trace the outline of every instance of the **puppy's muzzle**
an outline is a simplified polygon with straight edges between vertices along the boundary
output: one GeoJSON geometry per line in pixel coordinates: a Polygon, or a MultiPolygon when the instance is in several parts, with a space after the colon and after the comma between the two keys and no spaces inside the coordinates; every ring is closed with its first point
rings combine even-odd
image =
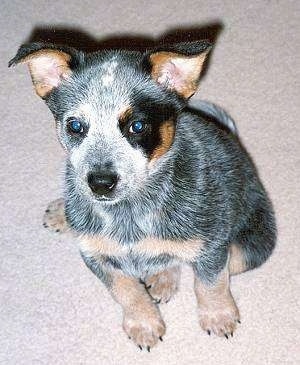
{"type": "Polygon", "coordinates": [[[100,197],[103,196],[107,197],[111,196],[117,184],[118,180],[118,176],[115,174],[110,172],[104,171],[93,171],[88,174],[87,178],[88,184],[94,194],[100,197]]]}

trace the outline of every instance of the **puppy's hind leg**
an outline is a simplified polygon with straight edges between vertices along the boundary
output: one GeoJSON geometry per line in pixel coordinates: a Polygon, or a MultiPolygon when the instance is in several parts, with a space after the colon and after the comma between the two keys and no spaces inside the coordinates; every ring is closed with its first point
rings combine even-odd
{"type": "Polygon", "coordinates": [[[59,233],[63,233],[69,230],[69,228],[68,224],[66,220],[65,211],[65,203],[63,198],[58,198],[60,199],[55,200],[50,203],[49,204],[44,214],[43,221],[43,226],[51,231],[59,233]]]}
{"type": "MultiPolygon", "coordinates": [[[[228,264],[228,259],[222,269],[220,263],[217,265],[218,269],[211,278],[210,270],[207,270],[205,263],[200,261],[194,265],[195,278],[194,287],[198,305],[200,326],[210,335],[212,332],[219,336],[224,336],[228,339],[229,335],[233,335],[234,330],[239,322],[239,312],[231,293],[230,288],[230,280],[228,264]]],[[[214,257],[211,257],[209,264],[211,270],[212,268],[214,257]]],[[[227,258],[227,252],[224,258],[227,258]]]]}
{"type": "Polygon", "coordinates": [[[256,209],[248,219],[243,228],[238,233],[235,239],[235,243],[230,244],[230,251],[231,255],[229,267],[230,273],[232,275],[256,268],[263,264],[273,252],[276,240],[276,226],[274,214],[271,205],[266,199],[260,199],[260,201],[257,205],[256,209]]]}
{"type": "Polygon", "coordinates": [[[178,289],[180,278],[180,266],[174,266],[151,276],[145,278],[145,285],[148,292],[154,300],[158,303],[167,303],[174,295],[178,289]]]}

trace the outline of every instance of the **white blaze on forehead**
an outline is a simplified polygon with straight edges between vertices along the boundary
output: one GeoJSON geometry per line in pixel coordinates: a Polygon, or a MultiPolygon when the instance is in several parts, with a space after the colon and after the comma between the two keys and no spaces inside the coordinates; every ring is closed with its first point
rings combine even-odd
{"type": "Polygon", "coordinates": [[[93,120],[96,116],[96,109],[93,105],[92,103],[84,103],[79,106],[78,111],[80,115],[81,116],[88,120],[88,121],[93,120]]]}
{"type": "Polygon", "coordinates": [[[109,62],[105,62],[102,66],[104,73],[101,79],[102,83],[103,86],[107,87],[111,85],[115,79],[115,71],[118,65],[118,62],[114,61],[107,61],[109,62]]]}

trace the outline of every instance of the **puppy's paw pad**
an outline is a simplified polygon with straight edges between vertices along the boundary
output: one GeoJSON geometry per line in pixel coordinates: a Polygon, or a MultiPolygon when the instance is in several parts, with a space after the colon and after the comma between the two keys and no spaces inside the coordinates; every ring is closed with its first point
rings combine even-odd
{"type": "Polygon", "coordinates": [[[154,275],[146,279],[145,284],[146,288],[153,299],[158,303],[167,303],[174,295],[178,289],[180,276],[180,272],[178,268],[172,268],[164,271],[160,273],[154,275]]]}
{"type": "Polygon", "coordinates": [[[212,332],[221,337],[225,337],[228,339],[230,335],[232,337],[235,330],[237,326],[237,323],[240,323],[238,310],[236,306],[232,305],[227,307],[211,310],[213,309],[200,309],[199,314],[199,319],[200,325],[204,331],[205,331],[210,335],[212,332]]]}
{"type": "Polygon", "coordinates": [[[146,311],[144,314],[130,313],[125,313],[124,318],[123,324],[123,328],[127,334],[130,339],[141,349],[147,349],[150,353],[150,349],[157,344],[158,341],[162,341],[162,337],[166,331],[164,322],[160,316],[158,312],[154,314],[146,315],[146,311]]]}
{"type": "Polygon", "coordinates": [[[61,198],[50,203],[47,208],[44,215],[43,220],[43,226],[48,229],[55,232],[60,233],[66,232],[69,228],[67,223],[66,220],[64,208],[64,200],[65,199],[61,198]]]}

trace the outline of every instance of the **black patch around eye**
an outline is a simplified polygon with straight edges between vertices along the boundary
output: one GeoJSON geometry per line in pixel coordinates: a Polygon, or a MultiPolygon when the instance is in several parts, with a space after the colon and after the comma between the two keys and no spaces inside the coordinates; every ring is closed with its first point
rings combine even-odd
{"type": "Polygon", "coordinates": [[[160,124],[158,120],[154,115],[152,118],[150,114],[141,116],[141,113],[138,114],[140,115],[136,117],[132,116],[128,122],[124,125],[120,126],[122,133],[127,139],[130,144],[134,147],[141,147],[148,156],[150,156],[154,150],[161,142],[159,130],[159,126],[160,124]],[[136,120],[143,120],[146,126],[142,133],[130,133],[130,128],[132,124],[136,120]]]}
{"type": "Polygon", "coordinates": [[[176,110],[171,104],[160,102],[147,97],[143,98],[139,93],[139,97],[132,104],[132,113],[126,121],[123,120],[120,126],[121,131],[124,136],[133,147],[138,147],[142,148],[146,155],[150,157],[155,149],[162,143],[161,139],[160,126],[165,122],[169,120],[176,121],[176,110]],[[147,125],[143,133],[137,134],[131,133],[129,132],[130,126],[136,121],[142,121],[147,125]]]}
{"type": "Polygon", "coordinates": [[[147,129],[143,134],[139,135],[133,135],[131,134],[127,136],[127,139],[132,146],[136,147],[140,147],[143,149],[147,156],[150,156],[155,149],[161,142],[161,140],[159,130],[159,126],[156,126],[155,123],[148,122],[148,126],[147,129]]]}

